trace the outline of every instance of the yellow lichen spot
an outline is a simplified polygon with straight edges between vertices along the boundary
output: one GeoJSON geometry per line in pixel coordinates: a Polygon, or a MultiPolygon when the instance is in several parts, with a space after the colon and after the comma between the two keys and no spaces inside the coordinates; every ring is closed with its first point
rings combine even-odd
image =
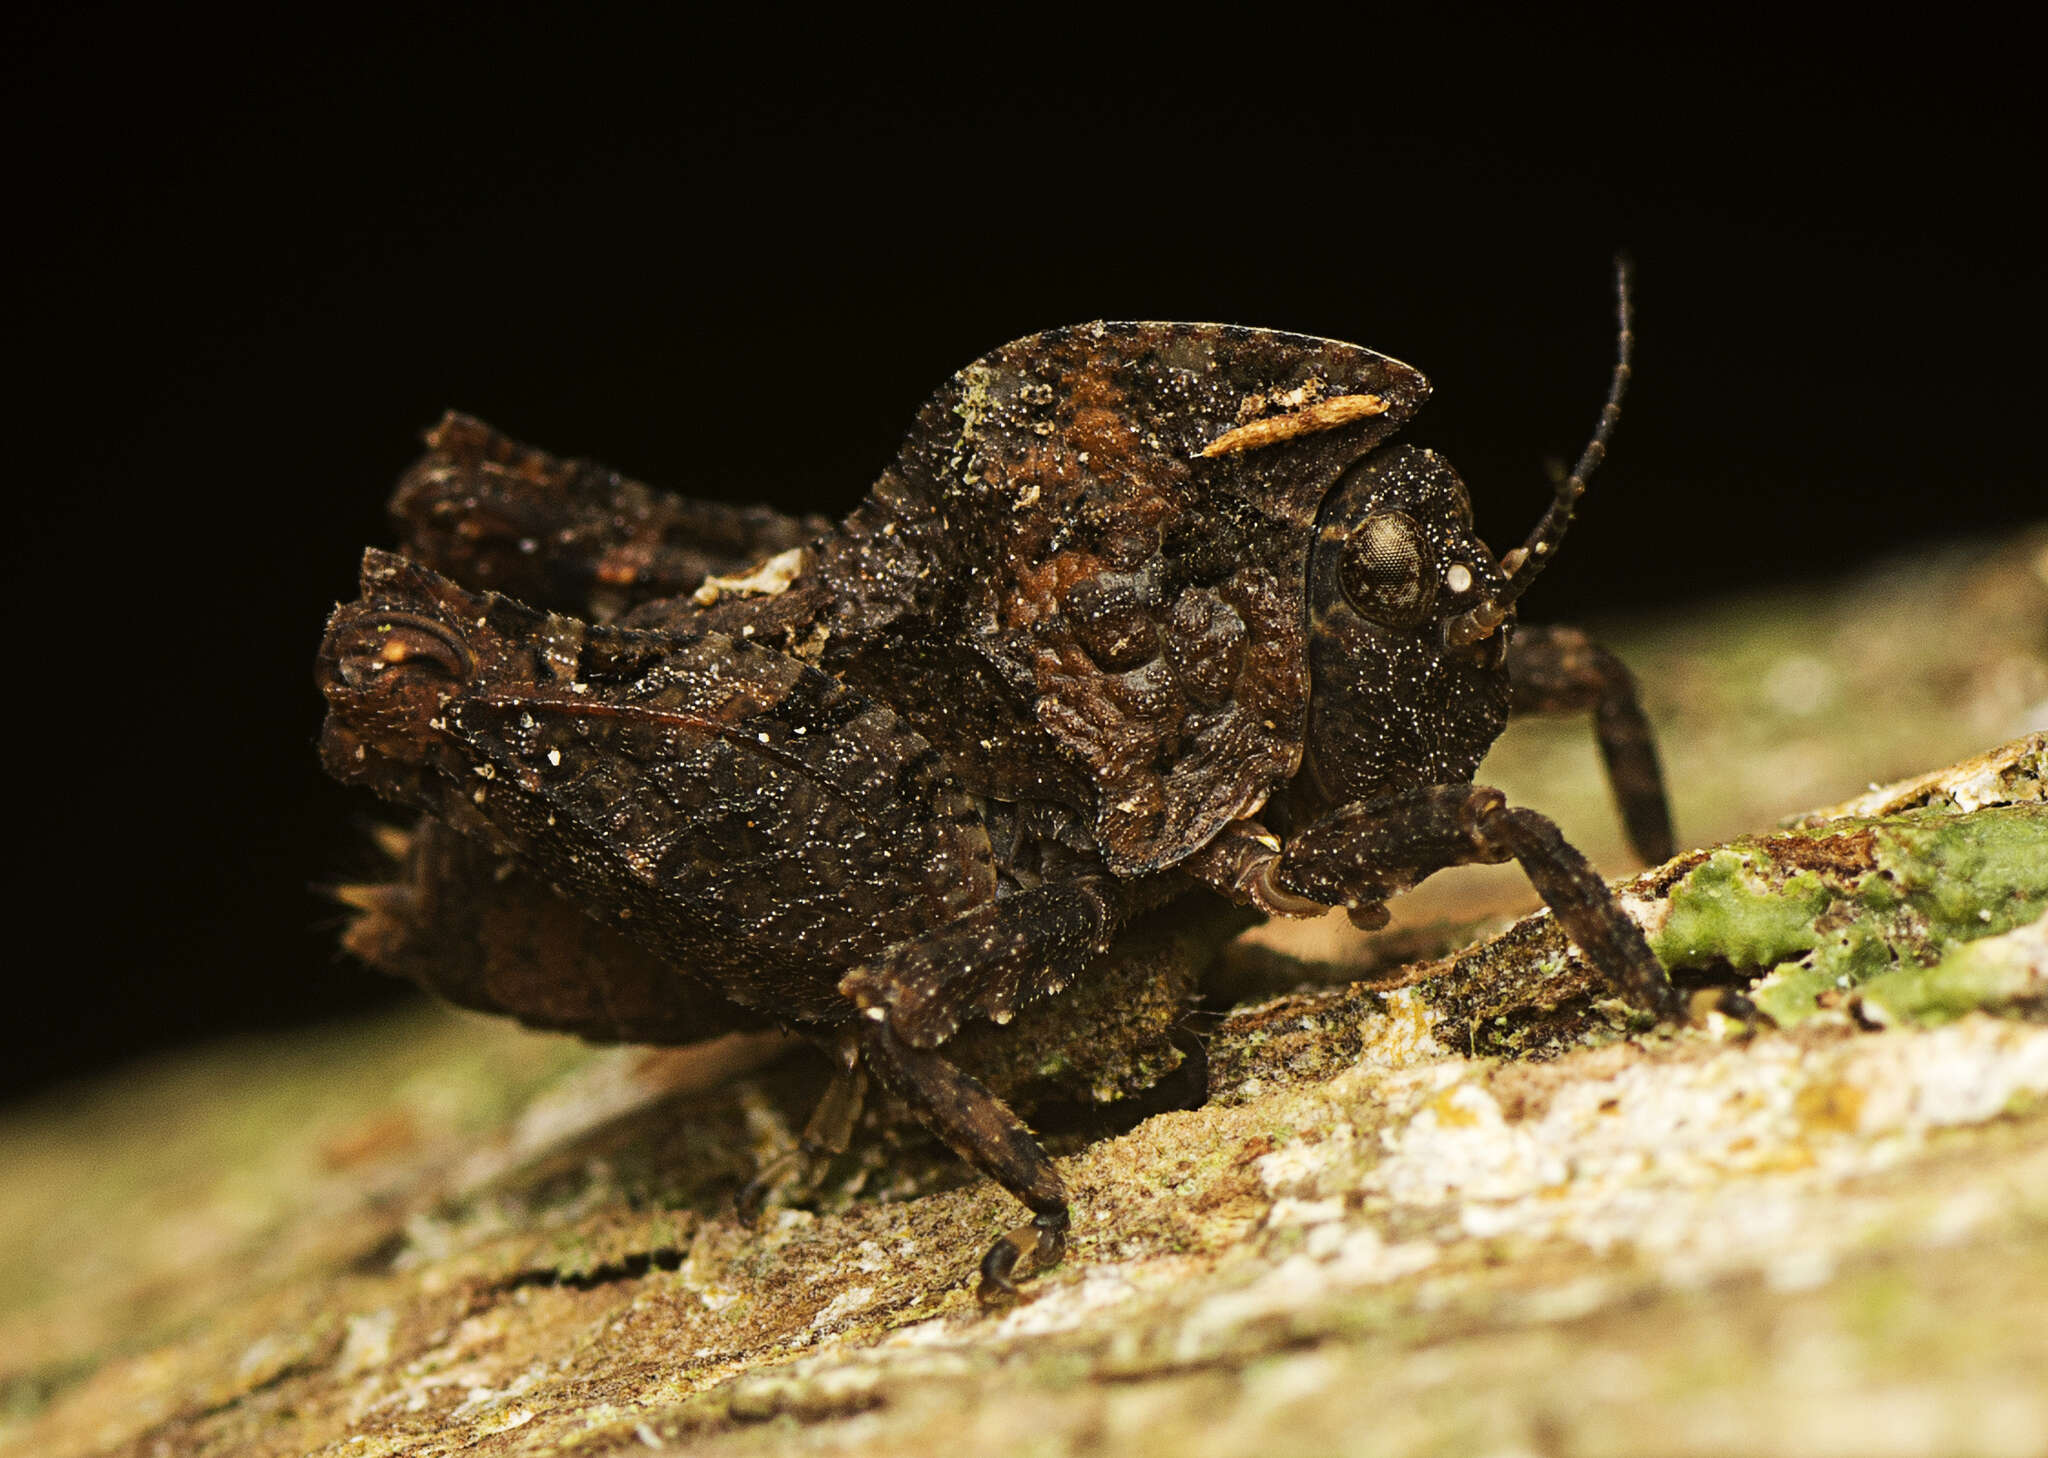
{"type": "Polygon", "coordinates": [[[1759,1173],[1787,1173],[1803,1171],[1815,1167],[1816,1160],[1810,1148],[1802,1142],[1795,1142],[1768,1152],[1747,1168],[1759,1173]]]}
{"type": "Polygon", "coordinates": [[[1365,1018],[1361,1023],[1362,1045],[1358,1057],[1360,1062],[1390,1068],[1408,1067],[1443,1056],[1445,1051],[1432,1034],[1439,1015],[1412,988],[1402,988],[1384,995],[1379,1015],[1365,1018]]]}
{"type": "Polygon", "coordinates": [[[1836,1133],[1853,1133],[1859,1128],[1866,1097],[1862,1089],[1852,1084],[1837,1081],[1810,1085],[1799,1090],[1794,1099],[1794,1112],[1803,1127],[1810,1131],[1836,1133]]]}
{"type": "Polygon", "coordinates": [[[1480,1120],[1478,1114],[1469,1105],[1468,1101],[1460,1098],[1458,1087],[1454,1086],[1438,1095],[1427,1104],[1426,1109],[1435,1115],[1438,1126],[1444,1128],[1466,1128],[1478,1126],[1480,1120]]]}

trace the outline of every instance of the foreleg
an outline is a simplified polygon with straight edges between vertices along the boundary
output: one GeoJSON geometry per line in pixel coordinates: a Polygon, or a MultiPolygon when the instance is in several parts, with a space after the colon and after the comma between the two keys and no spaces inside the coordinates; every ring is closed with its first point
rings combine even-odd
{"type": "Polygon", "coordinates": [[[1638,928],[1585,857],[1562,838],[1553,822],[1536,812],[1509,806],[1497,790],[1472,784],[1431,787],[1391,799],[1347,805],[1296,834],[1270,864],[1256,873],[1290,895],[1353,909],[1354,917],[1442,868],[1517,860],[1560,924],[1603,977],[1622,995],[1664,1020],[1680,1020],[1684,1004],[1638,928]]]}

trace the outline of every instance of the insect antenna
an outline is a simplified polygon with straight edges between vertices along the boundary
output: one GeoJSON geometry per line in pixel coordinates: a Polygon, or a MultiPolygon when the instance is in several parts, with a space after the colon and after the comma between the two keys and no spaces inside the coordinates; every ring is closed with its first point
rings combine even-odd
{"type": "Polygon", "coordinates": [[[1618,330],[1616,358],[1609,389],[1596,429],[1570,473],[1555,483],[1553,501],[1525,543],[1502,556],[1500,565],[1507,579],[1501,592],[1492,594],[1446,623],[1446,640],[1454,644],[1469,643],[1488,636],[1504,622],[1507,611],[1533,583],[1564,536],[1589,477],[1604,460],[1632,372],[1633,343],[1632,266],[1627,256],[1617,256],[1615,267],[1618,330]]]}

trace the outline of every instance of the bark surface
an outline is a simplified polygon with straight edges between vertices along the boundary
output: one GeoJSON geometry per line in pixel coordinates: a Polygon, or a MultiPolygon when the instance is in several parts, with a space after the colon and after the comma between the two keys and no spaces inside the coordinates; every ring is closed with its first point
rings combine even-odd
{"type": "MultiPolygon", "coordinates": [[[[1339,920],[1258,931],[1231,949],[1209,995],[1207,1104],[1139,1119],[1126,1104],[1079,1110],[1051,1140],[1079,1214],[1066,1259],[1009,1312],[982,1314],[971,1296],[976,1260],[1014,1207],[883,1108],[807,1208],[740,1225],[732,1193],[792,1139],[823,1072],[763,1034],[677,1051],[601,1049],[426,1007],[344,1031],[186,1053],[14,1111],[0,1130],[0,1451],[56,1458],[93,1454],[1010,1453],[1513,1452],[2043,1453],[2048,1438],[2048,803],[2048,530],[2020,541],[1900,563],[1868,578],[1606,631],[1646,687],[1689,851],[1628,881],[1625,903],[1685,987],[1750,986],[1770,1021],[1754,1031],[1711,1013],[1683,1032],[1653,1031],[1608,1000],[1565,942],[1513,872],[1445,875],[1399,905],[1395,927],[1368,939],[1339,920]]],[[[1483,773],[1617,871],[1627,865],[1584,727],[1538,722],[1514,728],[1483,773]]],[[[988,1041],[1023,1083],[1068,1047],[1057,1000],[988,1041]]],[[[1153,1075],[1119,1065],[1099,1076],[1107,1098],[1153,1075]]],[[[1116,1016],[1083,996],[1068,1017],[1116,1016]]]]}

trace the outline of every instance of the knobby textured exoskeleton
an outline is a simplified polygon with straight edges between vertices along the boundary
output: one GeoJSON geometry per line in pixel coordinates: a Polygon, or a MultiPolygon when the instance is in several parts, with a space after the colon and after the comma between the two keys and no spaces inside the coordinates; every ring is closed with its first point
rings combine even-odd
{"type": "Polygon", "coordinates": [[[1274,915],[1343,907],[1364,927],[1384,922],[1384,901],[1445,866],[1517,859],[1575,943],[1615,988],[1662,1019],[1681,1011],[1669,980],[1607,887],[1546,818],[1471,780],[1511,712],[1591,712],[1635,850],[1653,862],[1673,852],[1656,755],[1627,670],[1577,632],[1518,626],[1514,607],[1556,548],[1617,416],[1631,338],[1624,277],[1620,358],[1598,433],[1527,541],[1498,559],[1475,535],[1466,487],[1433,451],[1389,443],[1429,391],[1410,366],[1347,343],[1227,326],[1145,323],[1064,328],[1009,344],[961,371],[923,408],[898,457],[841,526],[690,501],[517,445],[469,418],[446,418],[393,500],[405,552],[366,554],[359,600],[334,612],[319,658],[328,770],[423,814],[396,884],[356,892],[355,950],[460,1002],[603,1039],[684,1043],[736,1027],[780,1025],[815,1039],[841,1071],[805,1137],[811,1149],[842,1148],[870,1074],[1032,1212],[981,1263],[983,1295],[1010,1293],[1019,1259],[1057,1260],[1070,1216],[1060,1176],[1022,1121],[942,1051],[967,1020],[997,1021],[1081,977],[1139,913],[1196,889],[1274,915]]]}

